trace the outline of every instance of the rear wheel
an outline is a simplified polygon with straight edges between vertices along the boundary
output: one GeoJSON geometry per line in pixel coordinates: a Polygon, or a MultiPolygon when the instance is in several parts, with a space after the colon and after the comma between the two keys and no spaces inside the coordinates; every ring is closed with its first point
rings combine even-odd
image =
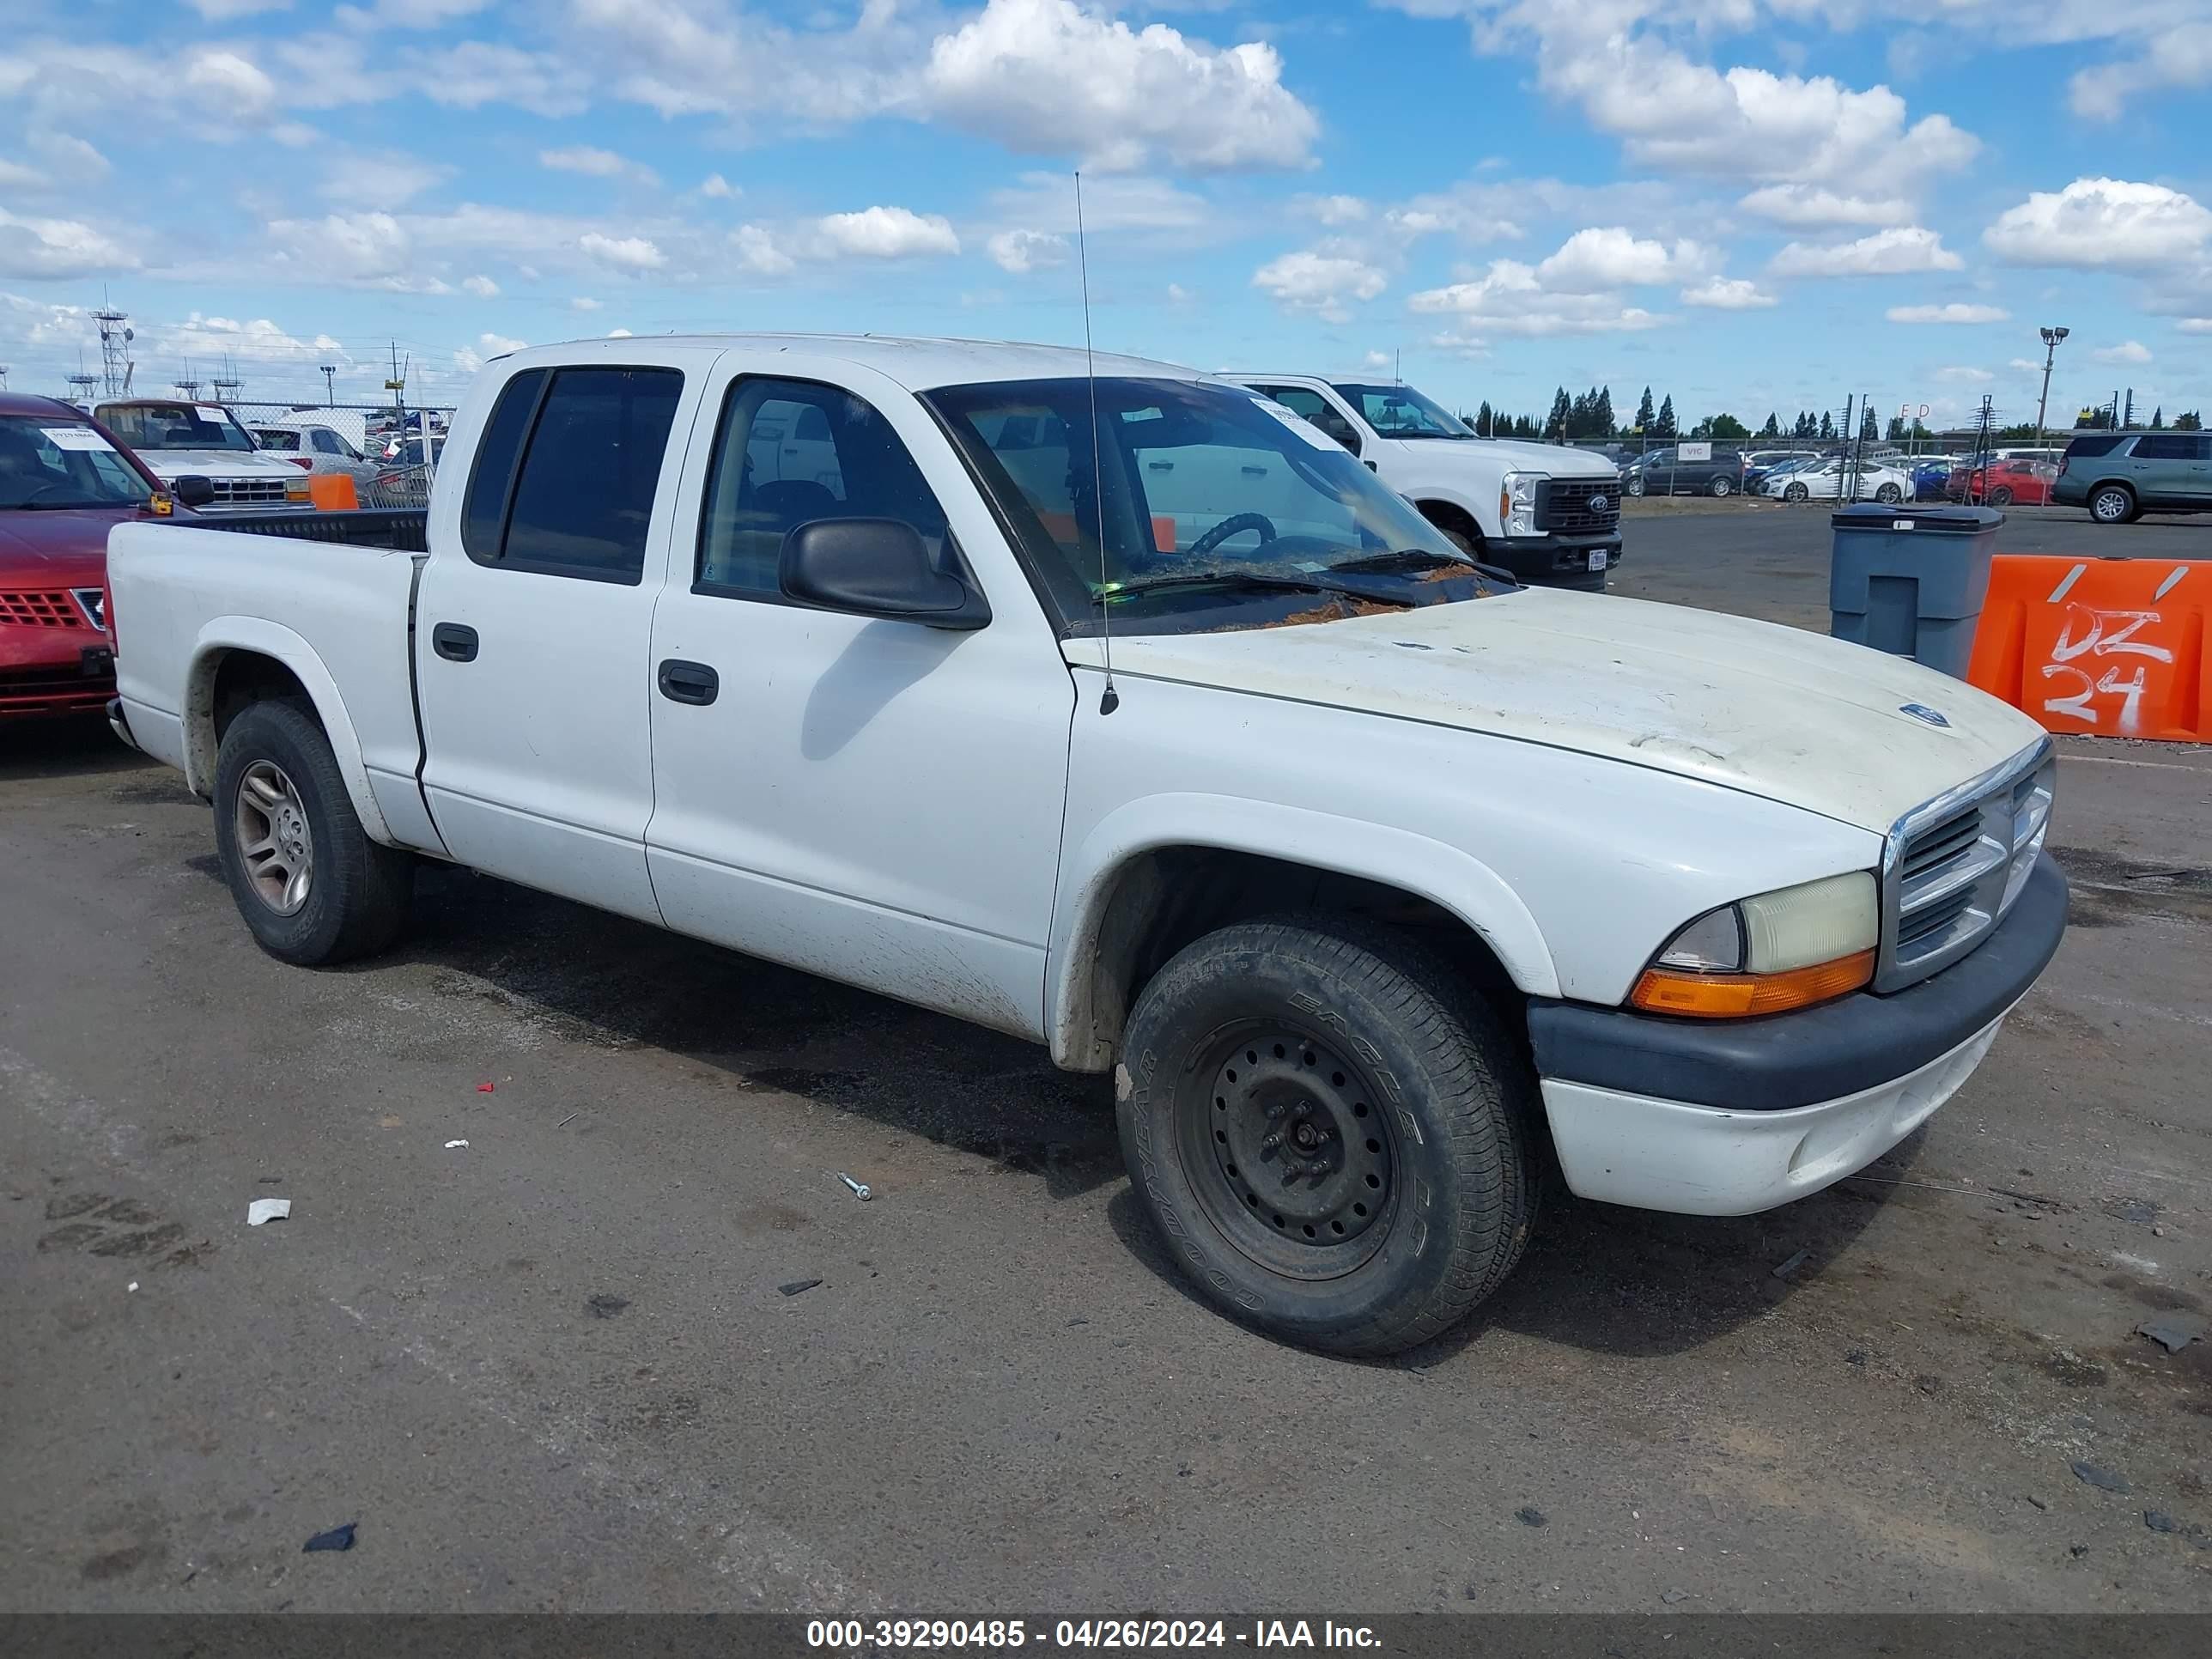
{"type": "Polygon", "coordinates": [[[2136,516],[2137,510],[2136,500],[2131,491],[2119,484],[2106,484],[2097,487],[2091,494],[2087,503],[2093,520],[2103,524],[2119,524],[2127,522],[2136,516]]]}
{"type": "Polygon", "coordinates": [[[1901,488],[1893,483],[1887,483],[1879,486],[1875,493],[1875,499],[1883,504],[1894,505],[1902,501],[1903,495],[1901,488]]]}
{"type": "Polygon", "coordinates": [[[254,702],[231,721],[218,751],[215,790],[216,842],[220,862],[241,915],[260,946],[283,960],[307,966],[337,963],[382,949],[398,936],[409,916],[413,865],[409,855],[369,841],[361,823],[325,735],[312,714],[293,701],[254,702]]]}
{"type": "Polygon", "coordinates": [[[1986,504],[1994,507],[2003,507],[2011,504],[2014,498],[2013,490],[2009,487],[2000,485],[1989,491],[1986,497],[1986,504]]]}
{"type": "Polygon", "coordinates": [[[1424,1341],[1456,1323],[1490,1293],[1519,1259],[1533,1221],[1536,1190],[1528,1127],[1534,1103],[1534,1081],[1490,1008],[1436,959],[1400,934],[1343,919],[1318,917],[1237,924],[1201,939],[1175,957],[1145,988],[1129,1018],[1116,1108],[1125,1154],[1138,1194],[1198,1292],[1231,1316],[1285,1340],[1346,1354],[1387,1354],[1424,1341]]]}
{"type": "Polygon", "coordinates": [[[1716,498],[1724,498],[1731,495],[1734,489],[1734,481],[1724,476],[1716,476],[1708,485],[1708,494],[1716,498]]]}

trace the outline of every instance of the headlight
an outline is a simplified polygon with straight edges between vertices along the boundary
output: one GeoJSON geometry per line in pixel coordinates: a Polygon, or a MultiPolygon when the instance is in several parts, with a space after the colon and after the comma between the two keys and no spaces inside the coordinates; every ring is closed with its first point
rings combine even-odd
{"type": "Polygon", "coordinates": [[[1875,976],[1879,924],[1875,881],[1870,872],[1854,872],[1755,896],[1709,912],[1684,927],[1657,953],[1631,993],[1631,1005],[1648,1012],[1703,1018],[1737,1018],[1779,1012],[1831,1000],[1863,988],[1875,976]]]}
{"type": "Polygon", "coordinates": [[[1537,533],[1535,518],[1537,489],[1546,475],[1533,472],[1507,471],[1501,479],[1498,514],[1502,535],[1532,535],[1537,533]]]}

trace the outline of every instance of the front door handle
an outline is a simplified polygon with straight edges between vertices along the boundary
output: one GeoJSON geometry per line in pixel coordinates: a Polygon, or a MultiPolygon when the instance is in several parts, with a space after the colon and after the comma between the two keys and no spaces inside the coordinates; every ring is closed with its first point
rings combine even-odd
{"type": "Polygon", "coordinates": [[[696,662],[672,659],[662,660],[658,668],[658,686],[662,695],[672,701],[698,706],[712,705],[719,693],[719,675],[712,666],[696,662]]]}
{"type": "Polygon", "coordinates": [[[453,623],[439,623],[433,627],[432,635],[433,649],[442,658],[459,664],[475,660],[478,652],[479,641],[477,631],[471,627],[453,623]]]}

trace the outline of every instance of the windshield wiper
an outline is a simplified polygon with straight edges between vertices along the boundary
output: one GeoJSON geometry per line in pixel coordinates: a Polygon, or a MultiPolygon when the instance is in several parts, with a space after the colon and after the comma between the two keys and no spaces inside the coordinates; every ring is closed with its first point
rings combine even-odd
{"type": "Polygon", "coordinates": [[[1433,550],[1415,548],[1366,555],[1328,568],[1332,572],[1391,572],[1424,568],[1455,567],[1516,587],[1522,584],[1510,572],[1460,554],[1448,555],[1433,550]]]}
{"type": "Polygon", "coordinates": [[[1376,590],[1363,584],[1334,582],[1316,574],[1283,575],[1234,568],[1164,574],[1123,583],[1105,597],[1118,598],[1194,586],[1234,586],[1271,591],[1339,595],[1412,609],[1417,601],[1401,593],[1376,590]]]}

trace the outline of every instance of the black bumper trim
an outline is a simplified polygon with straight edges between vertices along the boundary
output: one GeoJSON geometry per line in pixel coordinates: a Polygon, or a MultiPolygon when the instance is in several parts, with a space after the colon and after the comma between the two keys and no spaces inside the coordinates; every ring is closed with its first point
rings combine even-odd
{"type": "Polygon", "coordinates": [[[1746,1112],[1782,1110],[1841,1097],[1902,1077],[1960,1046],[2003,1013],[2038,978],[2058,947],[2066,925],[2069,885],[2051,857],[2045,855],[2003,921],[1979,947],[1934,977],[1889,995],[1861,993],[1814,1009],[1742,1023],[1694,1021],[1549,1000],[1532,1000],[1528,1018],[1537,1071],[1547,1079],[1746,1112]]]}

